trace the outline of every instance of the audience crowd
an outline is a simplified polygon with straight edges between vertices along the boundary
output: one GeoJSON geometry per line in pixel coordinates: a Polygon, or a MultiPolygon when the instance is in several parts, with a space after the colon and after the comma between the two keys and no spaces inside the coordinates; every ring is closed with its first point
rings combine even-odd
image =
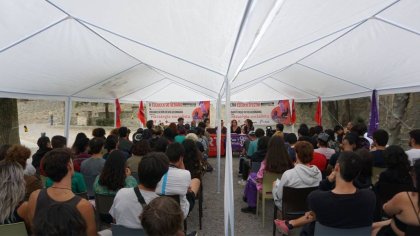
{"type": "MultiPolygon", "coordinates": [[[[184,124],[184,118],[178,118],[178,124],[172,122],[167,128],[156,125],[151,121],[147,121],[145,129],[140,128],[130,136],[131,131],[126,127],[115,128],[108,136],[103,128],[93,129],[91,139],[84,133],[78,133],[70,149],[64,136],[48,137],[44,135],[37,140],[38,149],[33,155],[30,163],[31,152],[27,147],[17,144],[4,144],[0,148],[0,225],[23,222],[29,235],[105,235],[111,225],[139,230],[148,235],[185,235],[184,222],[194,207],[197,196],[202,193],[203,175],[214,168],[207,162],[211,133],[219,128],[211,129],[209,119],[193,124],[184,124]],[[108,212],[99,214],[97,210],[98,202],[103,196],[113,199],[108,212]]],[[[322,126],[309,127],[301,123],[297,134],[284,132],[283,124],[276,125],[276,130],[255,128],[252,121],[248,119],[240,127],[235,119],[231,121],[230,133],[245,134],[248,138],[240,155],[239,175],[241,179],[238,183],[245,186],[243,198],[247,205],[240,210],[244,213],[255,214],[266,174],[273,173],[279,177],[271,184],[275,206],[281,210],[283,205],[283,188],[318,188],[307,195],[307,213],[293,220],[279,218],[274,220],[277,230],[286,235],[300,226],[303,235],[313,235],[317,224],[332,228],[349,229],[368,227],[373,235],[408,235],[412,232],[420,232],[420,160],[420,129],[409,131],[408,135],[410,150],[404,151],[400,146],[388,145],[388,133],[381,129],[375,131],[371,139],[364,137],[367,130],[366,124],[349,122],[345,128],[338,126],[324,130],[322,126]]],[[[226,133],[227,129],[222,122],[221,133],[226,133]]]]}

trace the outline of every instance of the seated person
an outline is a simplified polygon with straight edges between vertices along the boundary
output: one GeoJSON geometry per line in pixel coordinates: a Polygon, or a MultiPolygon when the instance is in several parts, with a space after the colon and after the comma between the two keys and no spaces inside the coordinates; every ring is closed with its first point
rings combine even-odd
{"type": "Polygon", "coordinates": [[[138,164],[139,164],[143,156],[150,152],[151,150],[148,140],[143,139],[133,144],[132,153],[132,155],[129,159],[128,157],[127,164],[128,168],[130,169],[132,173],[137,173],[138,164]]]}
{"type": "Polygon", "coordinates": [[[199,190],[200,186],[200,180],[197,178],[191,179],[191,175],[189,171],[185,169],[184,165],[183,160],[185,153],[184,147],[179,143],[173,143],[168,146],[166,153],[170,163],[168,172],[164,175],[158,184],[156,188],[156,193],[160,195],[179,195],[181,208],[184,213],[184,217],[185,219],[193,208],[195,203],[195,198],[199,190]]]}
{"type": "Polygon", "coordinates": [[[26,227],[29,228],[31,227],[27,218],[27,202],[23,202],[25,195],[25,183],[23,170],[22,166],[18,163],[14,161],[0,161],[0,186],[3,187],[1,191],[5,191],[0,195],[0,213],[0,225],[16,223],[20,222],[25,221],[26,227]]]}
{"type": "Polygon", "coordinates": [[[315,166],[308,164],[312,161],[313,153],[313,145],[306,141],[300,141],[295,144],[296,158],[296,164],[294,168],[284,172],[280,180],[278,178],[274,183],[273,191],[273,196],[275,203],[280,210],[282,206],[283,187],[286,186],[296,188],[301,188],[314,187],[319,186],[319,184],[322,179],[322,175],[320,170],[315,166]]]}
{"type": "MultiPolygon", "coordinates": [[[[75,170],[73,174],[71,177],[71,189],[73,193],[82,193],[87,192],[87,189],[86,184],[84,178],[82,174],[76,171],[75,170]]],[[[51,178],[47,177],[46,181],[45,182],[45,187],[48,188],[52,186],[54,182],[51,178]]],[[[43,165],[43,162],[42,163],[43,165]]]]}
{"type": "Polygon", "coordinates": [[[95,194],[103,194],[108,195],[115,196],[118,190],[125,187],[131,188],[137,186],[137,182],[135,178],[131,176],[131,170],[127,167],[125,155],[122,151],[115,150],[110,153],[109,157],[106,161],[103,169],[101,174],[97,176],[93,186],[95,194]]]}
{"type": "Polygon", "coordinates": [[[97,235],[96,230],[96,225],[93,207],[87,200],[75,195],[71,189],[71,178],[74,172],[72,160],[73,155],[70,149],[64,148],[58,148],[47,153],[43,159],[43,168],[46,174],[53,182],[52,186],[46,189],[38,190],[34,191],[31,195],[28,202],[28,212],[29,222],[31,222],[33,232],[35,229],[35,220],[38,220],[44,214],[43,211],[48,211],[49,207],[54,204],[66,204],[76,208],[86,223],[86,228],[85,235],[97,235]]]}
{"type": "Polygon", "coordinates": [[[303,216],[295,220],[285,221],[279,220],[275,220],[277,228],[283,233],[287,235],[290,229],[302,226],[306,224],[311,223],[305,230],[309,235],[313,235],[314,225],[315,220],[325,226],[337,228],[353,228],[366,227],[371,225],[373,221],[374,210],[375,206],[375,196],[372,190],[366,189],[358,189],[354,186],[353,182],[359,174],[362,168],[362,162],[360,156],[352,152],[342,152],[330,176],[328,177],[329,181],[335,181],[335,186],[333,190],[329,191],[317,190],[311,193],[307,199],[310,211],[303,216]]]}
{"type": "Polygon", "coordinates": [[[147,235],[162,236],[167,236],[169,235],[178,236],[184,235],[183,228],[183,220],[184,216],[183,212],[180,208],[179,204],[172,198],[163,196],[153,199],[149,204],[145,206],[140,218],[141,223],[147,235]]]}
{"type": "Polygon", "coordinates": [[[416,185],[416,191],[411,191],[401,192],[395,195],[393,198],[383,205],[383,210],[389,215],[393,218],[385,221],[383,221],[374,223],[373,226],[372,235],[406,235],[406,231],[408,226],[413,226],[417,228],[418,233],[420,229],[419,202],[420,180],[420,161],[416,161],[414,167],[413,179],[416,185]]]}
{"type": "Polygon", "coordinates": [[[156,186],[164,174],[168,171],[169,165],[169,161],[166,155],[162,153],[152,152],[144,156],[138,166],[138,175],[140,184],[132,188],[121,188],[116,195],[112,206],[109,212],[111,216],[115,219],[115,223],[130,228],[142,228],[139,217],[143,210],[143,207],[158,196],[155,192],[156,186]]]}
{"type": "Polygon", "coordinates": [[[40,214],[38,218],[34,219],[34,235],[52,236],[71,235],[85,235],[86,233],[87,226],[86,222],[83,218],[79,212],[74,206],[67,204],[58,203],[49,206],[40,214]]]}
{"type": "MultiPolygon", "coordinates": [[[[30,149],[24,146],[20,145],[13,145],[8,149],[5,160],[11,162],[15,162],[19,163],[22,167],[24,169],[25,169],[27,165],[27,161],[30,157],[31,152],[30,149]]],[[[24,172],[24,176],[26,189],[25,200],[29,199],[30,194],[34,191],[43,187],[41,179],[36,175],[31,175],[25,174],[25,170],[24,172]]]]}
{"type": "Polygon", "coordinates": [[[81,174],[83,175],[85,182],[87,185],[87,190],[88,196],[94,196],[93,187],[94,182],[97,176],[101,173],[103,168],[106,161],[103,159],[102,150],[102,149],[104,145],[104,139],[102,138],[94,138],[89,141],[89,148],[92,155],[91,157],[82,162],[81,167],[81,174]]]}

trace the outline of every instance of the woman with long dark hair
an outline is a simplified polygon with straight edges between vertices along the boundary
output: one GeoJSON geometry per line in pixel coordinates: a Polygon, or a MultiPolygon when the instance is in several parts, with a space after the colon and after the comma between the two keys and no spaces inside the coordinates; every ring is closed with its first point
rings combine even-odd
{"type": "Polygon", "coordinates": [[[258,173],[251,173],[248,179],[244,192],[244,197],[248,203],[248,207],[243,208],[241,212],[250,213],[255,213],[257,192],[262,190],[262,182],[265,172],[271,172],[281,174],[290,169],[293,168],[293,164],[288,154],[284,140],[281,136],[272,136],[269,141],[268,144],[267,152],[259,170],[258,173]]]}
{"type": "Polygon", "coordinates": [[[101,174],[97,177],[94,183],[94,192],[98,194],[115,195],[118,190],[125,187],[133,187],[137,186],[137,182],[135,178],[131,176],[131,171],[127,166],[126,159],[124,153],[118,150],[115,150],[110,153],[109,157],[106,161],[103,169],[101,174]]]}
{"type": "MultiPolygon", "coordinates": [[[[415,230],[415,234],[418,235],[420,231],[420,214],[419,216],[420,208],[420,161],[417,161],[414,166],[413,180],[416,190],[397,193],[393,198],[383,205],[383,209],[387,215],[392,216],[392,218],[388,220],[374,223],[372,227],[372,235],[408,235],[407,232],[409,229],[409,227],[415,230]]],[[[412,231],[410,235],[414,235],[412,231]]]]}
{"type": "Polygon", "coordinates": [[[185,150],[185,154],[183,159],[184,165],[186,170],[190,171],[191,175],[191,178],[197,178],[201,180],[202,172],[203,174],[202,159],[202,155],[200,151],[199,151],[195,141],[194,141],[190,139],[186,139],[185,141],[184,139],[183,145],[185,150]]]}

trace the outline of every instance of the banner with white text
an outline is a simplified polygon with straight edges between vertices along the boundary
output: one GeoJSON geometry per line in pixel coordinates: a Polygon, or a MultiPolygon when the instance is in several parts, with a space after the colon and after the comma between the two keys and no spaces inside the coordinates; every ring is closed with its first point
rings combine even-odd
{"type": "Polygon", "coordinates": [[[197,123],[209,117],[210,113],[210,101],[201,101],[197,102],[167,102],[163,103],[159,102],[152,102],[148,103],[148,120],[153,120],[155,124],[162,124],[167,125],[172,122],[177,123],[178,118],[183,117],[184,119],[184,124],[188,123],[190,124],[193,120],[197,123]]]}

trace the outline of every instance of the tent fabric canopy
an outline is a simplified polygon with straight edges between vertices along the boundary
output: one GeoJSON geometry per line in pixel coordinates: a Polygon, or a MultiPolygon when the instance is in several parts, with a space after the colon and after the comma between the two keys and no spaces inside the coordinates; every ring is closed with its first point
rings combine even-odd
{"type": "Polygon", "coordinates": [[[415,0],[359,0],[349,1],[341,0],[257,1],[235,0],[171,1],[167,0],[147,1],[127,0],[123,1],[95,0],[88,1],[40,0],[16,0],[0,2],[0,62],[1,82],[0,97],[27,97],[81,100],[110,101],[118,97],[121,102],[154,101],[182,101],[215,100],[224,92],[225,77],[231,81],[231,101],[242,101],[293,99],[300,101],[316,101],[317,97],[322,97],[324,101],[369,96],[374,88],[381,94],[420,91],[420,68],[417,64],[420,59],[420,2],[415,0]]]}

